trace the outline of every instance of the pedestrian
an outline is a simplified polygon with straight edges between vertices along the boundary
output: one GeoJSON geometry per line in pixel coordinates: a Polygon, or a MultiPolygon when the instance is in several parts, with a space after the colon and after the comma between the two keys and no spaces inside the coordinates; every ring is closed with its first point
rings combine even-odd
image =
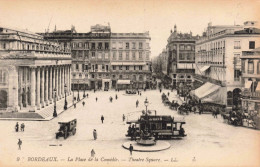
{"type": "Polygon", "coordinates": [[[86,95],[87,97],[88,99],[88,94],[86,95]]]}
{"type": "Polygon", "coordinates": [[[169,98],[170,93],[168,92],[167,94],[169,98]]]}
{"type": "Polygon", "coordinates": [[[17,142],[18,146],[18,150],[21,150],[22,140],[18,139],[18,144],[17,142]]]}
{"type": "Polygon", "coordinates": [[[160,92],[161,94],[162,90],[160,87],[160,92]]]}
{"type": "Polygon", "coordinates": [[[138,107],[139,101],[137,99],[136,104],[136,109],[138,107]]]}
{"type": "Polygon", "coordinates": [[[140,97],[142,95],[140,91],[140,97]]]}
{"type": "Polygon", "coordinates": [[[24,131],[25,126],[23,122],[21,125],[21,131],[24,131]]]}
{"type": "Polygon", "coordinates": [[[18,132],[19,130],[19,123],[17,122],[15,126],[15,131],[18,132]]]}
{"type": "Polygon", "coordinates": [[[74,108],[76,108],[76,103],[72,104],[74,105],[74,108]]]}
{"type": "Polygon", "coordinates": [[[97,133],[96,129],[93,130],[93,135],[95,141],[97,138],[97,133]]]}
{"type": "Polygon", "coordinates": [[[132,144],[130,144],[129,151],[130,151],[130,155],[132,155],[133,148],[132,144]]]}
{"type": "Polygon", "coordinates": [[[123,119],[123,123],[125,120],[125,115],[123,113],[123,118],[122,116],[123,119]]]}
{"type": "Polygon", "coordinates": [[[96,103],[98,99],[96,96],[96,103]]]}
{"type": "Polygon", "coordinates": [[[84,100],[82,103],[82,104],[84,108],[85,103],[84,100]]]}
{"type": "Polygon", "coordinates": [[[101,117],[101,121],[103,125],[104,118],[103,114],[101,117]]]}
{"type": "Polygon", "coordinates": [[[118,97],[116,93],[115,99],[117,100],[118,97]]]}
{"type": "Polygon", "coordinates": [[[138,91],[138,96],[139,94],[139,89],[138,91]]]}
{"type": "Polygon", "coordinates": [[[94,157],[95,156],[95,152],[93,148],[91,151],[91,157],[94,157]]]}
{"type": "Polygon", "coordinates": [[[94,94],[96,90],[94,88],[94,94]]]}

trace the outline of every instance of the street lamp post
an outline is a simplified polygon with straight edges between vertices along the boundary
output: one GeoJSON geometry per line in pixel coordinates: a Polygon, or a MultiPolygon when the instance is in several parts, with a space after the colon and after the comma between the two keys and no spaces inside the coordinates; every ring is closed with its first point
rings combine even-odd
{"type": "Polygon", "coordinates": [[[56,104],[56,96],[57,98],[56,92],[56,88],[54,88],[54,108],[53,117],[57,117],[56,104]]]}
{"type": "Polygon", "coordinates": [[[86,97],[85,92],[85,90],[86,86],[84,82],[84,89],[83,98],[85,98],[86,97]]]}
{"type": "Polygon", "coordinates": [[[147,99],[147,97],[144,102],[144,104],[146,107],[146,114],[147,122],[146,129],[150,130],[149,129],[149,124],[148,111],[147,109],[149,102],[147,99]]]}
{"type": "Polygon", "coordinates": [[[66,95],[67,85],[66,84],[64,85],[65,89],[65,97],[64,110],[67,110],[67,100],[66,95]]]}
{"type": "Polygon", "coordinates": [[[78,94],[77,101],[80,101],[79,92],[79,80],[78,82],[78,94]]]}

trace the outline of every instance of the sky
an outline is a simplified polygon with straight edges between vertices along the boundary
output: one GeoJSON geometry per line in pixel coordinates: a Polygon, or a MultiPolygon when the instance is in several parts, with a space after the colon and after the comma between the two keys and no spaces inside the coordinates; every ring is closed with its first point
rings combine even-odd
{"type": "Polygon", "coordinates": [[[141,33],[149,30],[151,38],[151,51],[152,57],[157,56],[166,46],[169,35],[175,24],[177,25],[177,31],[184,33],[192,31],[193,35],[201,35],[209,22],[212,22],[212,25],[226,25],[243,24],[244,21],[258,21],[260,15],[258,11],[260,8],[260,0],[183,0],[95,0],[33,0],[0,0],[0,26],[5,26],[14,28],[25,29],[34,32],[43,32],[49,27],[50,31],[54,30],[55,24],[58,30],[63,30],[70,29],[73,24],[78,32],[89,32],[92,25],[101,24],[106,25],[110,24],[112,32],[119,33],[126,33],[130,32],[141,33]]]}

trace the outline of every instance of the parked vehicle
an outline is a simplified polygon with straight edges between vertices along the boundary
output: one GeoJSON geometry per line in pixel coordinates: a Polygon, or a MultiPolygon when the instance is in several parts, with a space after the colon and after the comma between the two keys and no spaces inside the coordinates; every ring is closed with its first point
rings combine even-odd
{"type": "Polygon", "coordinates": [[[73,135],[77,134],[76,133],[77,119],[74,119],[70,121],[59,122],[57,123],[61,126],[60,127],[57,133],[56,134],[56,139],[58,139],[60,137],[64,137],[65,140],[68,136],[73,135]]]}

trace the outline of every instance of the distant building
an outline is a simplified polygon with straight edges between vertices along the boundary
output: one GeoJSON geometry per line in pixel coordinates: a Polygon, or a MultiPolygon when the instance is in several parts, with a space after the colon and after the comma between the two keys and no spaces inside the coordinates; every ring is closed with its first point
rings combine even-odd
{"type": "Polygon", "coordinates": [[[71,58],[70,47],[60,45],[55,42],[46,40],[40,35],[30,32],[22,30],[0,27],[0,110],[9,111],[36,111],[53,103],[55,97],[54,93],[54,89],[56,89],[57,95],[57,100],[64,98],[66,90],[68,96],[71,92],[71,80],[70,76],[71,68],[71,58]]]}
{"type": "Polygon", "coordinates": [[[248,112],[246,113],[255,112],[259,117],[260,107],[260,48],[256,48],[256,49],[249,51],[243,51],[242,54],[241,58],[242,62],[241,61],[242,69],[242,86],[243,84],[242,91],[242,105],[243,111],[248,112]]]}
{"type": "Polygon", "coordinates": [[[167,75],[167,69],[168,61],[168,57],[166,49],[162,49],[164,50],[157,56],[152,59],[153,71],[155,73],[164,73],[162,74],[167,75]]]}
{"type": "Polygon", "coordinates": [[[167,69],[167,73],[172,79],[172,85],[174,89],[179,87],[181,84],[183,88],[189,87],[192,85],[193,81],[193,75],[195,72],[195,45],[196,41],[198,38],[198,36],[193,36],[191,32],[189,33],[181,33],[177,32],[177,27],[175,24],[174,29],[174,31],[173,31],[168,39],[167,47],[168,59],[167,69]]]}
{"type": "MultiPolygon", "coordinates": [[[[241,25],[227,26],[213,26],[209,22],[207,29],[203,34],[202,38],[199,39],[196,43],[196,63],[195,74],[194,78],[199,81],[212,83],[204,86],[209,86],[214,87],[214,89],[204,87],[204,90],[209,90],[199,97],[203,101],[208,101],[225,105],[229,108],[235,105],[241,105],[240,95],[242,86],[241,81],[241,59],[242,51],[249,51],[260,45],[260,33],[259,29],[251,27],[249,28],[245,28],[241,25]]],[[[249,22],[245,22],[245,27],[249,26],[249,22]]]]}
{"type": "Polygon", "coordinates": [[[71,46],[72,54],[72,89],[76,90],[91,89],[96,89],[127,88],[131,85],[134,87],[143,87],[146,83],[147,77],[149,81],[150,72],[149,74],[150,60],[150,51],[147,44],[150,48],[149,44],[150,38],[148,33],[111,33],[111,29],[110,26],[105,26],[97,24],[97,25],[91,27],[91,31],[86,33],[79,33],[75,31],[75,29],[64,31],[55,31],[51,33],[40,33],[47,39],[57,40],[62,44],[65,40],[66,46],[71,46]]]}

